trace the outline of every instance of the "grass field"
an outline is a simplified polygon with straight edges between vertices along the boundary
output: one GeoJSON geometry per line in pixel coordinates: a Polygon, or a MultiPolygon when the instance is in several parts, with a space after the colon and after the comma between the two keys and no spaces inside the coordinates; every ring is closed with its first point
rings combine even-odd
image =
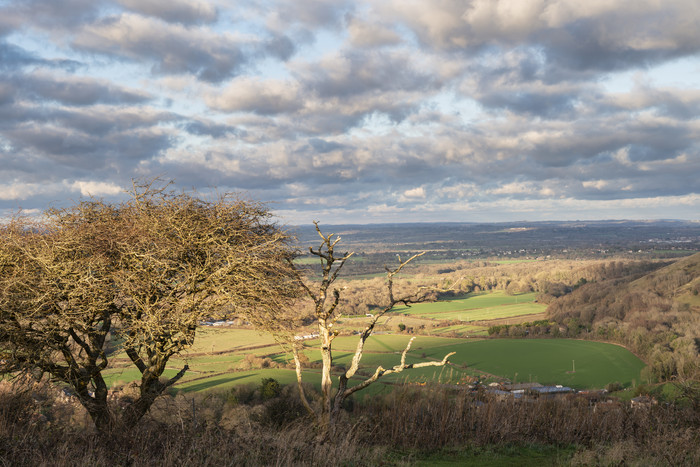
{"type": "MultiPolygon", "coordinates": [[[[611,382],[619,382],[626,386],[631,386],[640,381],[640,372],[646,365],[633,354],[622,347],[605,343],[566,339],[491,339],[493,340],[470,341],[448,346],[452,350],[458,353],[449,360],[455,363],[520,382],[535,381],[545,384],[561,384],[579,389],[590,388],[600,388],[611,382]]],[[[428,357],[439,358],[445,348],[436,348],[425,353],[428,357]]]]}
{"type": "Polygon", "coordinates": [[[488,335],[487,328],[482,326],[464,325],[454,325],[438,328],[436,328],[431,331],[431,334],[438,335],[442,335],[450,333],[457,333],[463,336],[473,337],[476,336],[480,336],[480,337],[488,335]]]}
{"type": "Polygon", "coordinates": [[[423,317],[438,320],[458,320],[466,322],[500,319],[541,313],[545,311],[546,305],[535,303],[535,293],[508,295],[501,291],[493,292],[471,293],[460,299],[415,304],[410,307],[396,307],[393,312],[410,316],[423,317]]]}
{"type": "MultiPolygon", "coordinates": [[[[436,328],[427,327],[432,335],[420,335],[414,342],[406,360],[410,363],[442,359],[449,352],[457,352],[450,360],[451,365],[444,368],[432,367],[408,371],[382,379],[384,383],[431,380],[445,382],[457,382],[467,375],[476,375],[488,379],[504,379],[566,385],[580,389],[598,387],[617,381],[628,387],[640,380],[639,376],[644,364],[624,348],[610,344],[562,339],[504,339],[484,340],[441,337],[440,335],[455,333],[473,337],[485,334],[485,327],[466,323],[477,321],[486,321],[541,313],[545,307],[534,302],[535,294],[507,295],[501,291],[486,293],[473,293],[454,300],[420,304],[394,309],[403,316],[387,318],[387,326],[394,329],[398,323],[388,324],[388,320],[405,320],[407,325],[417,325],[435,320],[458,320],[465,323],[436,328]]],[[[187,363],[190,369],[174,388],[186,391],[225,389],[238,384],[257,383],[263,378],[274,378],[284,384],[295,382],[294,370],[286,368],[270,368],[241,371],[241,363],[250,368],[250,362],[240,362],[249,354],[259,357],[269,357],[276,364],[284,367],[290,358],[270,335],[250,329],[201,327],[192,350],[170,361],[165,376],[172,377],[187,363]]],[[[380,365],[388,369],[399,363],[401,353],[411,336],[406,334],[375,334],[367,340],[360,373],[370,374],[380,365]]],[[[140,376],[123,353],[112,356],[113,367],[105,371],[108,384],[126,383],[140,376]]],[[[333,342],[335,366],[348,366],[358,342],[357,336],[337,337],[333,342]]],[[[319,362],[318,340],[305,341],[307,355],[312,362],[319,362]]],[[[320,369],[305,369],[305,381],[320,386],[320,369]]],[[[363,327],[364,319],[347,320],[349,328],[363,327]]],[[[387,390],[386,383],[371,388],[370,393],[387,390]]]]}
{"type": "Polygon", "coordinates": [[[197,333],[194,346],[189,353],[212,352],[231,352],[250,347],[255,347],[263,345],[274,345],[275,341],[269,333],[265,333],[249,329],[237,329],[234,338],[227,332],[221,332],[217,327],[200,327],[197,333]]]}
{"type": "MultiPolygon", "coordinates": [[[[545,384],[563,384],[579,389],[604,387],[608,383],[617,381],[626,386],[631,386],[639,382],[644,363],[623,347],[604,343],[566,339],[508,339],[470,340],[420,337],[415,340],[409,356],[420,361],[424,354],[427,359],[441,359],[448,352],[457,352],[450,360],[455,377],[459,379],[464,371],[476,370],[514,381],[535,381],[545,384]]],[[[384,355],[370,354],[362,362],[392,366],[398,362],[398,354],[405,345],[404,336],[375,336],[368,340],[368,351],[383,351],[384,355]],[[395,355],[385,355],[392,350],[395,355]]],[[[404,372],[401,377],[415,380],[434,374],[435,368],[420,372],[404,372]]],[[[337,360],[341,365],[348,358],[344,355],[337,360]]]]}
{"type": "MultiPolygon", "coordinates": [[[[487,380],[504,379],[520,382],[535,381],[545,384],[561,384],[579,389],[600,388],[611,382],[618,382],[628,387],[640,381],[640,372],[645,364],[626,349],[612,344],[566,339],[473,339],[445,338],[434,336],[419,336],[415,340],[406,360],[410,363],[442,359],[448,352],[457,352],[450,359],[449,367],[431,367],[407,371],[381,379],[385,383],[431,380],[445,382],[457,382],[467,375],[478,375],[487,380]]],[[[197,354],[171,360],[165,376],[173,376],[186,362],[191,368],[174,389],[189,391],[226,389],[238,384],[257,383],[263,378],[273,377],[285,385],[295,381],[294,371],[287,368],[256,369],[244,371],[234,370],[247,351],[233,352],[224,354],[197,354]]],[[[370,337],[367,341],[360,373],[369,374],[379,365],[389,368],[399,363],[401,353],[411,336],[384,334],[370,337]]],[[[338,337],[334,342],[334,365],[348,366],[357,343],[357,336],[338,337]]],[[[130,382],[139,376],[137,370],[129,366],[107,370],[106,375],[109,384],[130,382]]],[[[216,342],[227,341],[241,342],[251,335],[242,329],[216,329],[208,338],[216,342]]],[[[290,358],[278,346],[273,345],[252,353],[268,356],[274,361],[284,363],[290,358]]],[[[320,385],[320,370],[312,368],[305,370],[305,381],[315,385],[320,385]]],[[[305,352],[312,362],[319,362],[321,357],[312,340],[305,352]]],[[[373,388],[370,393],[387,390],[386,383],[373,388]]]]}

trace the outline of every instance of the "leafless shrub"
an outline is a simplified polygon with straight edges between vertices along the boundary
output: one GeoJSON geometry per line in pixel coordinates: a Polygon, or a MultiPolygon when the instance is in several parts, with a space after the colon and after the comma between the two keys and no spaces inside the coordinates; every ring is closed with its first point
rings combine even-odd
{"type": "Polygon", "coordinates": [[[131,432],[117,433],[109,444],[102,444],[92,428],[53,424],[35,418],[35,412],[47,409],[41,399],[50,400],[49,394],[34,394],[29,390],[6,390],[0,385],[0,465],[166,465],[375,465],[384,461],[388,452],[425,452],[474,446],[523,445],[577,446],[578,450],[572,459],[573,465],[700,465],[700,423],[692,408],[661,404],[641,409],[633,409],[622,403],[605,404],[605,410],[596,407],[588,400],[578,397],[524,401],[500,400],[484,393],[443,386],[404,386],[385,396],[356,403],[352,414],[345,413],[336,420],[333,435],[320,443],[317,426],[308,419],[293,386],[287,386],[273,399],[263,400],[257,387],[238,388],[230,393],[198,393],[161,398],[140,425],[131,432]],[[230,400],[231,393],[241,399],[230,400]]]}

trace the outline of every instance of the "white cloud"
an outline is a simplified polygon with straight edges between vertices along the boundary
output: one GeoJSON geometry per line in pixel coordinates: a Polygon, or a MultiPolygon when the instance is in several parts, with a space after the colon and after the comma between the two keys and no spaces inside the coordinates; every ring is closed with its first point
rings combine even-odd
{"type": "Polygon", "coordinates": [[[21,200],[30,198],[40,192],[41,188],[39,184],[27,183],[11,183],[13,184],[0,185],[0,200],[21,200]]]}
{"type": "Polygon", "coordinates": [[[605,180],[596,180],[594,181],[583,181],[582,184],[584,188],[593,188],[597,190],[601,190],[606,188],[609,186],[609,182],[605,180]]]}
{"type": "Polygon", "coordinates": [[[217,10],[215,6],[208,2],[197,0],[117,0],[120,4],[134,11],[158,17],[168,21],[183,23],[212,22],[216,20],[217,16],[217,10]]]}
{"type": "Polygon", "coordinates": [[[351,17],[348,23],[348,32],[350,41],[353,46],[364,47],[375,47],[398,44],[402,40],[399,34],[391,28],[377,21],[370,22],[356,17],[351,17]]]}
{"type": "Polygon", "coordinates": [[[84,196],[116,195],[124,192],[123,188],[113,183],[108,182],[88,181],[76,181],[69,185],[73,191],[79,191],[84,196]]]}
{"type": "Polygon", "coordinates": [[[426,192],[424,187],[415,187],[417,188],[410,189],[403,192],[400,198],[401,201],[411,201],[422,200],[426,198],[426,192]]]}
{"type": "Polygon", "coordinates": [[[233,80],[223,91],[210,91],[205,94],[205,100],[210,107],[229,112],[238,111],[245,111],[265,115],[292,112],[298,110],[303,107],[304,103],[301,97],[299,83],[274,79],[263,80],[256,78],[246,77],[233,80]]]}

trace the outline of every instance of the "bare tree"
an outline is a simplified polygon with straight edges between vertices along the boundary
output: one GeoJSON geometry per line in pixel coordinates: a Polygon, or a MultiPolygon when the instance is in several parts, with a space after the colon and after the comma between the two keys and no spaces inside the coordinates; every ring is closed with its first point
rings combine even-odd
{"type": "Polygon", "coordinates": [[[284,306],[298,293],[298,284],[287,259],[291,256],[287,235],[271,222],[268,210],[258,203],[222,196],[208,202],[192,194],[174,192],[148,184],[134,186],[128,201],[113,205],[92,199],[68,208],[48,211],[42,224],[19,218],[0,230],[0,358],[4,363],[3,371],[38,369],[69,385],[102,433],[117,426],[134,427],[158,396],[180,379],[188,369],[186,365],[170,378],[162,378],[170,358],[193,344],[198,323],[205,318],[235,314],[264,314],[284,306]],[[123,349],[141,375],[139,396],[122,411],[114,411],[108,402],[108,388],[102,373],[108,367],[110,354],[123,349]]]}
{"type": "Polygon", "coordinates": [[[331,371],[333,364],[332,343],[339,333],[334,327],[342,315],[338,307],[340,300],[340,291],[333,286],[343,266],[353,253],[346,252],[339,255],[335,249],[341,238],[334,234],[324,235],[319,227],[318,222],[314,222],[315,228],[322,241],[318,249],[309,248],[310,253],[318,257],[321,265],[321,281],[315,285],[311,285],[299,270],[295,268],[299,282],[308,296],[314,302],[314,312],[321,342],[320,347],[322,359],[321,388],[321,410],[315,410],[304,393],[299,343],[292,341],[292,350],[295,364],[298,387],[302,402],[310,414],[316,418],[324,434],[327,433],[342,409],[344,401],[353,394],[376,382],[380,377],[401,372],[407,369],[434,366],[444,366],[453,352],[449,353],[440,361],[413,363],[406,363],[406,358],[414,338],[410,339],[401,355],[400,362],[391,368],[377,367],[372,374],[357,384],[350,386],[350,380],[357,374],[363,354],[365,343],[372,333],[379,319],[398,304],[407,305],[425,300],[428,290],[420,289],[410,295],[394,296],[394,277],[408,264],[425,253],[415,254],[403,262],[399,256],[399,265],[393,269],[386,267],[386,281],[387,301],[379,311],[375,312],[369,322],[360,334],[350,366],[339,375],[337,386],[334,391],[331,371]]]}

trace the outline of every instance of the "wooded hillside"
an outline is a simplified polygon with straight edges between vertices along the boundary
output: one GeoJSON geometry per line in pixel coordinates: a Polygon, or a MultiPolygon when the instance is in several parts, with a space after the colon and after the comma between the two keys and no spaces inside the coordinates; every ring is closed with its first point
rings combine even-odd
{"type": "Polygon", "coordinates": [[[643,275],[633,270],[612,279],[583,284],[571,293],[558,298],[551,303],[548,309],[549,318],[579,333],[584,337],[599,338],[622,343],[648,361],[650,365],[647,377],[651,379],[668,380],[677,377],[686,378],[697,377],[699,364],[700,336],[700,254],[696,254],[669,265],[643,275]]]}

